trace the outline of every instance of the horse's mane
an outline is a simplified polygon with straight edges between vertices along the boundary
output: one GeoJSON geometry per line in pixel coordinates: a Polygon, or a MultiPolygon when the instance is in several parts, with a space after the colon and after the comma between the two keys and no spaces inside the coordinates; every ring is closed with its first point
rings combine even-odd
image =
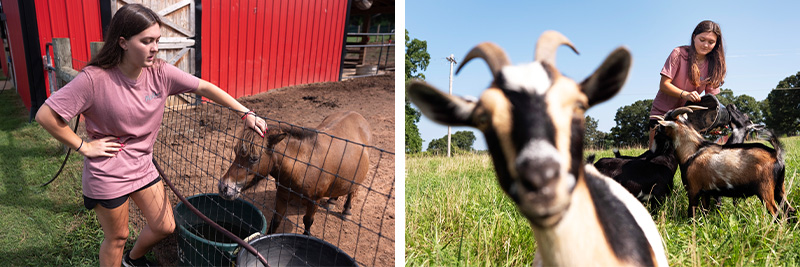
{"type": "MultiPolygon", "coordinates": [[[[278,127],[282,133],[285,133],[294,138],[302,139],[315,138],[318,132],[313,129],[296,126],[289,124],[280,123],[278,127]]],[[[270,129],[274,129],[274,125],[270,125],[270,129]]]]}
{"type": "MultiPolygon", "coordinates": [[[[251,154],[259,151],[258,147],[266,146],[266,140],[258,135],[255,130],[245,126],[240,134],[241,139],[237,140],[234,150],[237,155],[251,154]]],[[[267,134],[283,133],[287,134],[292,138],[302,140],[316,138],[318,132],[313,129],[296,126],[289,124],[282,123],[275,125],[268,125],[268,130],[267,134]]]]}
{"type": "Polygon", "coordinates": [[[253,130],[247,127],[246,127],[240,132],[241,139],[236,140],[236,144],[238,144],[234,146],[234,152],[238,155],[252,155],[256,151],[258,151],[255,146],[262,146],[260,140],[256,139],[257,133],[253,130]]]}

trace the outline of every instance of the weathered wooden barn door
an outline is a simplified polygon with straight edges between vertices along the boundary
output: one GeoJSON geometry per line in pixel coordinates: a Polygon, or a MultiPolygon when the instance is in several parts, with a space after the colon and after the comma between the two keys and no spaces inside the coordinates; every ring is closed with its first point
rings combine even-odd
{"type": "MultiPolygon", "coordinates": [[[[163,23],[161,30],[162,35],[159,45],[159,51],[157,56],[185,71],[191,74],[196,74],[195,69],[195,53],[192,47],[195,43],[193,39],[195,36],[195,7],[194,0],[109,0],[111,3],[111,10],[112,16],[121,7],[126,4],[133,3],[138,3],[148,7],[160,15],[163,23]]],[[[191,103],[195,101],[194,95],[190,94],[170,97],[166,103],[170,106],[191,103]]]]}

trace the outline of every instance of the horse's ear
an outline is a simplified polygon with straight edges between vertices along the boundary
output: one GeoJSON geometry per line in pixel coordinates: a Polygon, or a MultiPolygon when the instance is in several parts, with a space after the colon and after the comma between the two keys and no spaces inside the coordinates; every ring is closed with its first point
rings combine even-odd
{"type": "Polygon", "coordinates": [[[268,139],[268,147],[272,147],[283,140],[287,135],[286,133],[278,133],[276,134],[271,134],[267,137],[268,139]]]}

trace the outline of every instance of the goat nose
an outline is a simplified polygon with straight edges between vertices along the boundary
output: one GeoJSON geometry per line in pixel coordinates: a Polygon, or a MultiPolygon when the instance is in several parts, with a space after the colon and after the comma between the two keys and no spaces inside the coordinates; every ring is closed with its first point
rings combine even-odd
{"type": "Polygon", "coordinates": [[[517,164],[517,168],[519,172],[520,180],[521,184],[528,190],[533,191],[537,191],[551,183],[557,179],[560,166],[558,162],[551,158],[541,158],[539,159],[522,161],[517,164]]]}

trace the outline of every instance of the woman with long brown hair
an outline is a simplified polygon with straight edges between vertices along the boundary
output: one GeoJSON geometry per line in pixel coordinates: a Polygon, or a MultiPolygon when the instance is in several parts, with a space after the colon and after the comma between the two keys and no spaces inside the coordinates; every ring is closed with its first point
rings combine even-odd
{"type": "Polygon", "coordinates": [[[119,266],[121,262],[126,266],[152,266],[143,256],[158,242],[173,232],[175,227],[171,204],[164,191],[164,186],[152,162],[154,145],[162,119],[167,95],[192,92],[240,112],[245,124],[262,136],[267,129],[266,122],[215,85],[186,73],[156,57],[162,22],[157,14],[148,8],[138,4],[128,4],[117,11],[110,23],[104,46],[96,57],[69,83],[48,98],[37,113],[36,120],[57,140],[85,156],[82,178],[82,188],[85,208],[95,210],[104,235],[99,252],[100,266],[119,266]],[[147,222],[131,250],[123,253],[128,234],[129,198],[133,200],[142,212],[147,222]],[[83,113],[88,140],[84,140],[70,130],[65,122],[83,113]]]}
{"type": "MultiPolygon", "coordinates": [[[[686,101],[699,102],[701,93],[716,95],[720,92],[720,87],[724,82],[726,67],[723,39],[720,26],[712,21],[706,20],[699,23],[692,32],[690,45],[677,47],[672,50],[661,71],[661,77],[659,85],[659,90],[653,102],[650,115],[664,115],[667,111],[685,105],[686,101]]],[[[649,144],[652,144],[654,133],[653,128],[658,122],[652,118],[649,123],[650,131],[649,144]]]]}

